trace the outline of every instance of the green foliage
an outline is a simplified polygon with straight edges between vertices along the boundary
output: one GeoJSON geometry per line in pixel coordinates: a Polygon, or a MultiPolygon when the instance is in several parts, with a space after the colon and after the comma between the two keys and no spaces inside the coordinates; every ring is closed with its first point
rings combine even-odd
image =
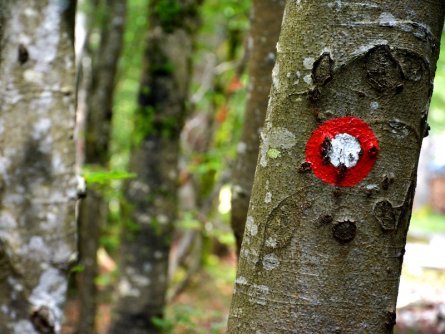
{"type": "Polygon", "coordinates": [[[211,255],[205,268],[196,275],[186,292],[183,301],[178,301],[167,306],[165,321],[173,325],[175,327],[165,334],[176,333],[213,334],[220,334],[225,333],[227,322],[227,312],[229,308],[233,282],[235,279],[235,264],[226,260],[222,260],[216,256],[211,255]]]}
{"type": "Polygon", "coordinates": [[[152,322],[159,328],[162,334],[169,334],[173,333],[174,328],[178,326],[183,327],[191,332],[195,332],[194,329],[196,328],[194,324],[193,317],[202,316],[200,311],[186,305],[181,305],[173,309],[171,317],[161,318],[152,318],[152,322]]]}
{"type": "Polygon", "coordinates": [[[161,25],[165,32],[169,32],[173,31],[179,24],[180,19],[181,21],[182,7],[181,3],[177,0],[157,0],[154,7],[154,11],[153,15],[154,15],[158,18],[161,25]]]}
{"type": "MultiPolygon", "coordinates": [[[[434,82],[434,89],[432,98],[430,106],[429,118],[428,120],[431,126],[431,131],[434,133],[442,132],[445,131],[445,51],[441,50],[437,66],[436,74],[434,82]]],[[[445,32],[442,35],[441,45],[445,45],[445,32]]]]}
{"type": "Polygon", "coordinates": [[[84,177],[87,184],[95,184],[104,186],[109,185],[114,181],[119,180],[124,180],[133,178],[137,177],[135,173],[130,173],[125,171],[113,170],[94,170],[87,166],[85,166],[82,172],[82,176],[84,177]]]}
{"type": "Polygon", "coordinates": [[[146,32],[148,25],[147,15],[148,13],[148,0],[128,1],[126,26],[124,38],[124,45],[119,65],[119,80],[116,88],[113,119],[113,127],[111,145],[112,156],[111,157],[111,169],[123,170],[127,169],[130,149],[133,142],[134,128],[133,116],[137,108],[137,99],[139,91],[139,83],[142,65],[142,58],[146,44],[146,32]]]}
{"type": "Polygon", "coordinates": [[[184,212],[181,218],[178,222],[178,227],[184,230],[200,230],[202,226],[201,222],[195,218],[194,214],[191,212],[184,212]]]}
{"type": "Polygon", "coordinates": [[[118,232],[116,229],[112,229],[110,225],[102,234],[100,238],[100,245],[104,247],[107,251],[111,251],[111,252],[115,251],[119,248],[120,242],[120,240],[118,232]]]}
{"type": "Polygon", "coordinates": [[[83,272],[85,268],[84,269],[84,265],[80,264],[76,264],[76,265],[72,267],[70,271],[72,272],[70,273],[74,273],[83,272]]]}
{"type": "Polygon", "coordinates": [[[107,287],[112,285],[112,283],[114,283],[116,279],[116,274],[114,273],[105,273],[98,275],[95,279],[95,284],[100,287],[107,287]]]}
{"type": "Polygon", "coordinates": [[[410,226],[410,230],[419,232],[436,233],[445,233],[445,215],[433,212],[431,208],[426,206],[415,210],[414,209],[412,216],[410,226]]]}
{"type": "Polygon", "coordinates": [[[142,108],[139,108],[135,116],[135,127],[133,135],[133,141],[135,146],[139,146],[143,141],[146,136],[150,135],[155,130],[154,126],[154,122],[155,112],[154,108],[150,106],[142,108]]]}
{"type": "MultiPolygon", "coordinates": [[[[155,74],[162,75],[169,75],[175,72],[175,67],[174,63],[170,62],[166,59],[161,59],[158,63],[152,66],[152,70],[155,74]]],[[[159,50],[153,50],[153,52],[157,52],[159,53],[162,51],[158,49],[159,50]]],[[[164,57],[159,57],[162,58],[166,58],[164,57]]]]}
{"type": "MultiPolygon", "coordinates": [[[[202,15],[205,20],[204,25],[210,25],[213,27],[210,29],[222,29],[247,31],[249,26],[249,13],[251,4],[251,0],[227,0],[223,1],[217,0],[207,0],[203,6],[202,15]]],[[[207,28],[204,26],[204,30],[207,28]]]]}

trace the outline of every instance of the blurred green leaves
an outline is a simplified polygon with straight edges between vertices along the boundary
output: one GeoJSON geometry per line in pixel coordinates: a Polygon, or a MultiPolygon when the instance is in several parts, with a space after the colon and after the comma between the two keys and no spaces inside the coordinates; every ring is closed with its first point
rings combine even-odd
{"type": "MultiPolygon", "coordinates": [[[[437,68],[434,83],[434,89],[432,98],[430,106],[429,118],[428,120],[431,126],[431,131],[434,133],[442,132],[445,131],[445,52],[442,48],[439,59],[437,63],[437,68]]],[[[441,45],[445,45],[445,35],[443,32],[442,36],[441,45]]]]}
{"type": "Polygon", "coordinates": [[[130,173],[125,171],[113,170],[92,170],[88,168],[84,168],[82,174],[88,184],[106,185],[110,185],[112,181],[119,180],[124,180],[133,178],[137,177],[135,173],[130,173]]]}

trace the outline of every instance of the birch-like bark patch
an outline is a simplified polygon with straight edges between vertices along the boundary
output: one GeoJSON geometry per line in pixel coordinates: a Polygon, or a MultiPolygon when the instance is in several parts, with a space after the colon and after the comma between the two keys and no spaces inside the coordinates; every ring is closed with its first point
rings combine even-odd
{"type": "Polygon", "coordinates": [[[273,254],[268,254],[266,255],[265,255],[262,262],[264,269],[265,269],[269,271],[274,269],[278,266],[280,262],[278,258],[273,254]]]}

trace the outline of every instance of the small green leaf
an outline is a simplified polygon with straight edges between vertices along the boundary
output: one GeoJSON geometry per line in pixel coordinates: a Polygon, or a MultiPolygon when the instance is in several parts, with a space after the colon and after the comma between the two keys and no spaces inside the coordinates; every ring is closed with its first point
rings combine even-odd
{"type": "Polygon", "coordinates": [[[112,181],[119,180],[131,179],[136,177],[136,173],[131,173],[124,171],[114,170],[110,171],[106,170],[90,170],[87,168],[85,168],[82,173],[83,177],[85,178],[86,182],[90,184],[109,185],[112,181]]]}
{"type": "Polygon", "coordinates": [[[74,273],[80,272],[84,271],[84,265],[80,264],[78,264],[76,265],[71,268],[71,272],[74,273]]]}

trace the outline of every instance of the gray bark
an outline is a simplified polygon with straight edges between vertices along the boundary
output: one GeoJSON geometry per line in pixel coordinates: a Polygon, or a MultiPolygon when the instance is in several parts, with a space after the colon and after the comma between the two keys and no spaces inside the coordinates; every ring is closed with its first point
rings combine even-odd
{"type": "Polygon", "coordinates": [[[126,187],[126,227],[123,232],[120,267],[120,275],[111,333],[157,333],[161,331],[151,322],[153,318],[163,316],[168,280],[168,259],[174,224],[177,212],[179,138],[186,113],[186,103],[191,71],[191,58],[193,46],[193,34],[198,24],[198,10],[199,0],[150,1],[150,10],[148,38],[140,89],[135,134],[138,140],[131,151],[130,171],[138,174],[137,178],[130,181],[126,187]]]}
{"type": "MultiPolygon", "coordinates": [[[[392,333],[395,322],[395,311],[400,274],[416,179],[417,162],[422,140],[426,130],[426,121],[441,36],[445,6],[443,1],[356,1],[314,2],[287,0],[277,53],[278,57],[273,72],[273,84],[248,215],[228,327],[228,333],[352,333],[392,333]],[[362,152],[358,161],[366,154],[375,156],[375,165],[367,176],[358,183],[349,187],[340,186],[341,181],[350,176],[351,170],[344,168],[332,186],[314,175],[315,166],[305,163],[306,144],[314,130],[324,122],[345,116],[353,116],[366,122],[378,140],[379,149],[362,152]]],[[[320,148],[317,154],[323,157],[332,150],[320,148]]],[[[326,159],[323,166],[333,164],[332,159],[326,159]]]]}
{"type": "MultiPolygon", "coordinates": [[[[126,13],[126,0],[106,0],[103,5],[102,9],[105,13],[100,30],[100,47],[93,55],[93,64],[91,82],[87,95],[87,119],[85,133],[85,164],[94,165],[103,169],[108,168],[110,151],[109,151],[114,91],[119,60],[123,42],[124,25],[126,13]]],[[[78,291],[80,304],[80,312],[78,328],[78,333],[95,333],[95,319],[97,311],[97,288],[94,280],[98,274],[97,251],[99,247],[101,230],[105,225],[107,217],[107,203],[104,199],[101,192],[97,185],[89,185],[87,197],[81,205],[79,224],[79,240],[80,262],[83,268],[79,275],[78,291]]]]}
{"type": "Polygon", "coordinates": [[[284,6],[284,1],[270,0],[258,0],[253,2],[250,33],[247,45],[249,49],[249,62],[248,69],[249,75],[248,98],[246,106],[245,117],[241,138],[238,147],[238,155],[233,171],[231,223],[236,239],[238,254],[240,250],[245,224],[259,149],[260,133],[264,123],[272,80],[271,74],[275,59],[275,49],[280,31],[284,6]]]}
{"type": "Polygon", "coordinates": [[[74,164],[75,160],[73,139],[74,117],[74,72],[73,23],[75,2],[54,0],[38,1],[9,1],[0,2],[1,51],[0,55],[0,222],[0,333],[56,333],[60,331],[67,284],[67,277],[71,264],[76,258],[76,245],[75,202],[77,198],[74,164]]]}

